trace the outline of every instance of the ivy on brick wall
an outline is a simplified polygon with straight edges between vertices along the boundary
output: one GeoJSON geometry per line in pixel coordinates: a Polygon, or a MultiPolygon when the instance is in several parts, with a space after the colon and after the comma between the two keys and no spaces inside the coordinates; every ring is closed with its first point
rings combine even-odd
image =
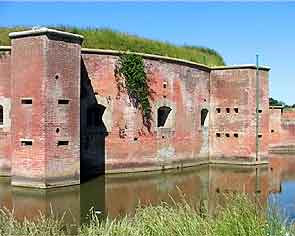
{"type": "Polygon", "coordinates": [[[147,127],[150,127],[151,115],[151,107],[149,99],[150,95],[149,82],[145,69],[144,60],[140,55],[132,54],[122,54],[119,58],[115,73],[116,75],[118,88],[119,92],[126,90],[133,105],[137,108],[141,110],[142,112],[144,123],[147,127]]]}

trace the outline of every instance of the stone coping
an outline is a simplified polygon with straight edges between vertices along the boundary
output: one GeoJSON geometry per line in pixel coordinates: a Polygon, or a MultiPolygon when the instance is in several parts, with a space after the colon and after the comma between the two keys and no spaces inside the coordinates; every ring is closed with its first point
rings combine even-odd
{"type": "MultiPolygon", "coordinates": [[[[256,71],[256,65],[254,64],[235,65],[227,66],[211,66],[211,67],[206,65],[194,62],[188,60],[170,57],[151,54],[142,53],[126,51],[111,50],[105,49],[98,49],[82,48],[82,54],[96,54],[117,55],[121,55],[125,53],[128,54],[132,54],[139,55],[145,58],[150,59],[162,60],[172,62],[180,63],[193,66],[197,66],[198,68],[203,69],[207,71],[216,70],[237,69],[255,69],[256,71]]],[[[267,66],[259,66],[259,69],[262,70],[269,71],[271,68],[267,66]]]]}
{"type": "Polygon", "coordinates": [[[62,31],[52,29],[44,27],[39,27],[41,28],[33,28],[30,30],[23,31],[17,32],[13,32],[9,33],[9,37],[12,39],[17,38],[31,36],[47,34],[52,35],[56,35],[67,38],[71,38],[77,40],[78,40],[81,42],[83,41],[84,37],[80,35],[62,31]]]}
{"type": "MultiPolygon", "coordinates": [[[[124,53],[131,54],[139,55],[145,58],[150,59],[163,60],[163,61],[179,63],[184,64],[190,66],[194,66],[209,72],[213,70],[221,70],[240,69],[255,69],[256,71],[256,65],[254,64],[235,65],[227,66],[212,66],[212,67],[202,64],[194,62],[187,60],[165,56],[156,55],[152,54],[148,54],[135,52],[112,50],[102,49],[98,49],[82,48],[81,53],[84,54],[99,54],[112,55],[116,55],[116,56],[124,54],[124,53]]],[[[11,46],[0,46],[0,51],[7,51],[11,50],[11,46]]],[[[267,66],[259,66],[259,69],[262,70],[269,71],[271,68],[267,66]]],[[[59,32],[63,33],[64,32],[58,31],[59,32]]],[[[65,34],[69,34],[71,33],[67,33],[65,34]]],[[[73,35],[75,34],[70,34],[73,35]]]]}
{"type": "Polygon", "coordinates": [[[290,112],[295,112],[295,108],[291,107],[286,107],[282,110],[285,112],[285,111],[290,112]]]}
{"type": "Polygon", "coordinates": [[[283,109],[285,107],[283,106],[269,106],[269,109],[283,109]]]}
{"type": "MultiPolygon", "coordinates": [[[[216,66],[210,68],[213,70],[219,70],[236,69],[254,69],[256,70],[257,68],[255,64],[244,64],[240,65],[236,65],[222,66],[216,66]]],[[[269,66],[261,65],[259,66],[259,70],[269,71],[271,68],[269,66]]]]}

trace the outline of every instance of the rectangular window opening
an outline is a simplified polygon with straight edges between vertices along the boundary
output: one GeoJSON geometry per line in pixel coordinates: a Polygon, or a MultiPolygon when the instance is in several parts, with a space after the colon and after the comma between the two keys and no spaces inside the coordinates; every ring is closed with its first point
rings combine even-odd
{"type": "Polygon", "coordinates": [[[58,104],[69,104],[69,100],[67,99],[59,99],[58,102],[58,104]]]}
{"type": "Polygon", "coordinates": [[[4,106],[0,105],[0,125],[3,125],[4,123],[4,114],[3,107],[4,106]]]}
{"type": "Polygon", "coordinates": [[[21,99],[21,104],[32,104],[32,99],[30,98],[25,98],[21,99]]]}
{"type": "Polygon", "coordinates": [[[234,108],[235,113],[238,113],[239,112],[238,108],[234,108]]]}
{"type": "Polygon", "coordinates": [[[57,145],[60,146],[65,146],[69,144],[69,141],[67,141],[61,140],[63,141],[58,141],[57,145]]]}
{"type": "Polygon", "coordinates": [[[32,140],[21,140],[21,146],[32,146],[33,142],[32,140]]]}

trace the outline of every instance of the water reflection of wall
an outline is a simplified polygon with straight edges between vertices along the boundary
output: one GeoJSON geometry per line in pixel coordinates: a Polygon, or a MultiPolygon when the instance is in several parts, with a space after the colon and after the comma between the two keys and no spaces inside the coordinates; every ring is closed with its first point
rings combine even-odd
{"type": "Polygon", "coordinates": [[[283,155],[276,154],[272,154],[270,157],[270,176],[271,174],[270,183],[270,191],[273,192],[277,193],[282,191],[281,187],[281,183],[284,181],[294,181],[295,179],[295,155],[287,155],[283,154],[283,155]]]}
{"type": "MultiPolygon", "coordinates": [[[[220,201],[222,193],[235,192],[244,192],[258,196],[262,202],[266,202],[269,191],[274,189],[273,184],[276,180],[270,180],[269,175],[268,166],[250,167],[233,167],[218,165],[205,165],[197,167],[161,172],[155,172],[137,173],[121,175],[111,175],[94,179],[78,186],[45,190],[36,190],[10,187],[9,183],[9,179],[0,179],[0,206],[6,206],[11,209],[15,207],[15,213],[18,218],[28,217],[29,218],[35,218],[38,214],[39,209],[46,214],[50,214],[50,204],[56,213],[60,213],[70,209],[72,215],[78,222],[84,221],[92,206],[95,210],[101,211],[106,215],[113,217],[128,213],[132,214],[137,206],[139,202],[144,205],[151,204],[155,205],[163,201],[172,203],[172,197],[177,203],[184,195],[188,202],[198,208],[204,207],[208,207],[211,213],[215,210],[216,204],[220,201]]],[[[283,171],[274,166],[281,165],[280,160],[275,160],[271,165],[274,170],[271,173],[274,178],[281,178],[283,171]]],[[[295,164],[295,159],[291,161],[295,164]]]]}
{"type": "Polygon", "coordinates": [[[201,200],[207,199],[208,187],[208,166],[204,167],[184,169],[183,171],[172,171],[165,173],[150,173],[142,175],[134,174],[130,174],[129,176],[121,177],[112,177],[106,180],[106,206],[108,213],[112,216],[121,215],[127,212],[132,213],[138,204],[139,202],[144,205],[151,204],[157,204],[163,201],[170,203],[172,203],[172,198],[176,201],[181,201],[182,196],[186,196],[189,201],[194,202],[197,207],[201,200]]]}
{"type": "Polygon", "coordinates": [[[209,207],[209,211],[212,212],[215,208],[218,202],[219,204],[222,199],[223,193],[237,193],[241,192],[246,193],[253,197],[257,197],[262,203],[266,203],[269,191],[269,177],[268,166],[266,165],[264,166],[250,167],[241,167],[219,166],[211,166],[209,170],[209,207]]]}
{"type": "Polygon", "coordinates": [[[3,177],[5,178],[0,178],[0,208],[6,207],[7,208],[11,209],[12,207],[12,193],[10,185],[10,178],[3,177]]]}
{"type": "Polygon", "coordinates": [[[133,212],[139,201],[143,204],[156,204],[162,201],[166,201],[171,202],[171,197],[178,202],[181,198],[179,190],[185,195],[187,200],[196,207],[200,208],[204,206],[209,208],[209,212],[213,212],[222,193],[235,192],[245,192],[257,196],[261,201],[265,203],[267,199],[269,186],[268,166],[250,167],[237,167],[231,168],[227,166],[210,166],[206,165],[198,168],[193,168],[182,171],[168,173],[164,174],[141,176],[133,176],[121,178],[113,178],[107,179],[106,190],[106,208],[111,217],[128,212],[133,212]]]}
{"type": "Polygon", "coordinates": [[[65,221],[70,223],[75,222],[80,222],[80,186],[74,186],[63,188],[52,189],[48,190],[44,190],[25,188],[10,187],[10,181],[8,178],[4,179],[0,178],[0,208],[7,208],[14,211],[16,218],[21,220],[25,218],[35,220],[41,213],[46,215],[50,215],[52,211],[55,215],[62,216],[66,211],[65,217],[65,221]]]}

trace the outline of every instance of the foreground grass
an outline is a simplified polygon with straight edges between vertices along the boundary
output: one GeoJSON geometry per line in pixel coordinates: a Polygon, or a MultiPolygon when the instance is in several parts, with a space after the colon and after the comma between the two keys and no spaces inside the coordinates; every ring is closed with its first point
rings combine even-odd
{"type": "MultiPolygon", "coordinates": [[[[266,211],[244,195],[227,198],[227,203],[224,207],[219,206],[217,212],[213,217],[206,214],[201,214],[196,210],[184,202],[170,206],[165,203],[155,206],[151,206],[143,208],[138,208],[134,216],[127,216],[123,218],[112,220],[108,218],[102,222],[97,215],[92,214],[90,222],[79,227],[78,226],[77,235],[97,236],[101,235],[112,236],[181,236],[247,236],[265,236],[269,235],[280,236],[294,235],[294,230],[293,226],[288,226],[284,223],[279,215],[277,210],[266,211]]],[[[34,222],[25,221],[21,223],[15,220],[12,214],[2,210],[0,213],[0,235],[27,235],[31,236],[36,235],[68,235],[70,229],[63,227],[62,220],[51,218],[40,217],[38,221],[34,222]]]]}
{"type": "MultiPolygon", "coordinates": [[[[105,49],[110,49],[124,51],[129,51],[168,56],[187,60],[212,66],[216,65],[220,66],[225,64],[221,55],[211,48],[191,46],[178,46],[165,42],[147,39],[140,37],[107,29],[87,28],[64,27],[60,27],[53,27],[61,30],[83,35],[84,37],[83,47],[105,49]]],[[[0,46],[10,45],[10,40],[8,36],[9,33],[15,31],[20,31],[26,29],[21,27],[7,28],[2,27],[0,30],[0,46]]]]}

